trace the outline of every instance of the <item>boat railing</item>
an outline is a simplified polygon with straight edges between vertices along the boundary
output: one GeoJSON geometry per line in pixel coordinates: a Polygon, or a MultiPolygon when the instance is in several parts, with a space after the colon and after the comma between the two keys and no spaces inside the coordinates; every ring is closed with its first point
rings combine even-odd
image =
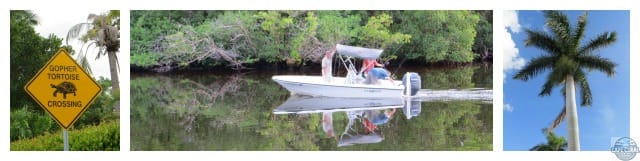
{"type": "Polygon", "coordinates": [[[343,64],[346,68],[347,72],[347,74],[345,78],[345,84],[358,84],[362,81],[360,76],[357,71],[352,60],[351,56],[347,56],[347,58],[346,59],[341,56],[339,56],[340,59],[343,64]]]}

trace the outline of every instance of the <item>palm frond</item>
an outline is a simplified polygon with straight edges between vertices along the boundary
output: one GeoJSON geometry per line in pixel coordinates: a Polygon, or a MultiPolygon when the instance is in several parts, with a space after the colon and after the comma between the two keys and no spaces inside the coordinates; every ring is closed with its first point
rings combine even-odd
{"type": "Polygon", "coordinates": [[[91,28],[89,28],[81,38],[80,36],[80,40],[81,40],[86,43],[86,42],[91,41],[96,41],[97,38],[96,38],[98,34],[98,30],[93,27],[91,28]]]}
{"type": "Polygon", "coordinates": [[[563,106],[560,113],[558,114],[548,129],[550,131],[552,131],[563,122],[566,117],[566,106],[563,106]]]}
{"type": "Polygon", "coordinates": [[[547,138],[548,142],[547,144],[551,146],[554,151],[564,151],[567,146],[568,146],[567,142],[565,138],[560,136],[560,137],[551,132],[552,133],[547,133],[547,138]]]}
{"type": "Polygon", "coordinates": [[[565,151],[567,146],[568,146],[566,139],[563,137],[555,135],[554,133],[546,129],[543,129],[543,132],[546,136],[547,142],[538,144],[529,150],[532,151],[565,151]]]}
{"type": "Polygon", "coordinates": [[[597,55],[580,55],[575,58],[575,61],[579,64],[580,68],[584,68],[593,69],[600,71],[606,74],[607,74],[607,76],[611,77],[615,75],[615,68],[616,64],[610,60],[606,58],[601,57],[597,55]]]}
{"type": "Polygon", "coordinates": [[[551,147],[547,146],[549,145],[541,144],[539,144],[530,149],[530,151],[551,151],[551,147]]]}
{"type": "MultiPolygon", "coordinates": [[[[81,67],[89,74],[92,74],[92,70],[90,66],[89,62],[86,56],[87,52],[82,52],[82,48],[81,50],[78,54],[76,58],[76,60],[81,67]]],[[[92,45],[92,43],[91,43],[86,46],[88,46],[92,45]]]]}
{"type": "Polygon", "coordinates": [[[530,60],[528,64],[515,75],[514,75],[513,79],[516,79],[526,81],[534,77],[548,69],[551,69],[555,61],[554,57],[547,56],[543,56],[541,57],[537,57],[530,60]]]}
{"type": "Polygon", "coordinates": [[[581,97],[582,101],[581,102],[581,106],[590,106],[592,103],[592,93],[591,93],[589,84],[587,80],[586,75],[582,70],[579,70],[575,72],[574,76],[574,80],[575,82],[581,90],[581,97]]]}
{"type": "Polygon", "coordinates": [[[105,47],[99,47],[98,55],[97,53],[95,59],[96,60],[98,60],[100,57],[102,55],[107,52],[106,51],[104,48],[105,47]]]}
{"type": "Polygon", "coordinates": [[[546,96],[550,95],[553,88],[559,85],[561,85],[562,82],[564,82],[566,74],[565,74],[563,70],[557,70],[555,69],[548,75],[547,80],[543,86],[541,91],[539,94],[539,96],[546,96]]]}
{"type": "Polygon", "coordinates": [[[92,21],[96,19],[96,17],[100,16],[98,14],[90,13],[87,18],[88,21],[92,21]]]}
{"type": "Polygon", "coordinates": [[[525,41],[525,46],[530,47],[528,46],[533,46],[542,49],[542,50],[547,52],[550,54],[555,55],[559,53],[559,48],[555,39],[550,35],[544,32],[539,31],[535,31],[527,29],[525,31],[528,35],[527,39],[525,41]]]}
{"type": "Polygon", "coordinates": [[[617,39],[617,33],[615,32],[605,32],[600,34],[595,38],[590,40],[587,44],[583,46],[578,49],[578,53],[581,55],[589,55],[596,50],[606,47],[614,43],[617,39]]]}
{"type": "Polygon", "coordinates": [[[575,32],[572,39],[575,40],[571,43],[573,43],[573,46],[578,46],[581,42],[584,37],[584,34],[587,22],[587,12],[585,11],[578,19],[576,29],[574,30],[575,32]]]}
{"type": "MultiPolygon", "coordinates": [[[[80,23],[71,27],[71,28],[68,32],[65,40],[67,45],[69,40],[72,39],[78,38],[82,33],[82,32],[84,29],[89,27],[91,25],[88,23],[80,23]]],[[[84,41],[83,39],[83,43],[85,43],[88,41],[84,41]]]]}
{"type": "Polygon", "coordinates": [[[81,48],[80,52],[83,57],[87,57],[86,56],[89,50],[90,47],[91,49],[91,46],[95,46],[96,44],[95,42],[91,42],[87,44],[82,48],[81,48]]]}
{"type": "Polygon", "coordinates": [[[546,24],[561,41],[562,42],[568,42],[567,40],[571,39],[570,34],[570,26],[569,21],[566,15],[563,13],[559,11],[544,11],[546,19],[547,17],[546,24]]]}
{"type": "Polygon", "coordinates": [[[110,20],[110,24],[113,24],[111,25],[117,27],[118,31],[120,28],[120,11],[118,10],[110,10],[107,16],[107,19],[110,20]]]}

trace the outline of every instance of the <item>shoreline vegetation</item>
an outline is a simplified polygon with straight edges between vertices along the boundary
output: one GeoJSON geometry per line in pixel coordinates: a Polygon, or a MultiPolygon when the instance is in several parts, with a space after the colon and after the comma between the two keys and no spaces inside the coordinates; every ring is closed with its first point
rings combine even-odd
{"type": "Polygon", "coordinates": [[[492,10],[469,11],[288,11],[171,11],[131,11],[131,70],[137,72],[158,72],[204,70],[236,71],[268,68],[272,69],[299,68],[318,66],[324,52],[330,50],[336,43],[385,50],[379,61],[394,67],[401,66],[462,66],[480,62],[492,62],[492,10]]]}
{"type": "MultiPolygon", "coordinates": [[[[202,150],[217,151],[307,151],[311,150],[330,151],[368,151],[385,150],[400,151],[425,150],[452,151],[457,150],[482,151],[493,150],[493,104],[476,101],[430,101],[421,102],[421,113],[407,120],[404,110],[399,109],[388,123],[379,127],[385,141],[378,143],[344,147],[338,147],[339,142],[331,137],[326,137],[322,124],[323,115],[319,113],[278,115],[273,111],[289,99],[291,93],[270,79],[273,72],[254,72],[246,75],[221,73],[209,74],[198,72],[170,72],[166,73],[132,73],[130,83],[131,99],[131,119],[131,128],[131,151],[198,151],[202,150]]],[[[423,78],[422,87],[433,89],[472,88],[492,88],[492,70],[485,71],[477,66],[436,70],[430,69],[422,69],[418,71],[423,78]]],[[[335,133],[339,136],[344,130],[349,121],[347,112],[333,112],[332,117],[335,133]]],[[[363,130],[364,126],[358,121],[354,128],[363,130]]],[[[300,72],[294,69],[286,72],[300,72]]]]}
{"type": "MultiPolygon", "coordinates": [[[[234,70],[227,66],[211,66],[192,65],[175,69],[168,71],[157,71],[147,68],[136,66],[131,66],[129,70],[133,73],[141,73],[139,74],[147,73],[151,74],[154,73],[163,74],[201,72],[224,73],[228,73],[230,74],[237,73],[268,71],[299,71],[305,73],[320,73],[321,68],[320,64],[311,62],[301,66],[289,66],[284,62],[275,63],[260,62],[246,65],[243,69],[234,70]]],[[[407,61],[402,64],[393,61],[385,65],[385,69],[393,71],[403,69],[410,69],[424,67],[432,69],[464,68],[477,66],[485,68],[491,67],[493,63],[490,59],[486,61],[476,61],[468,63],[447,63],[443,62],[437,63],[426,63],[411,61],[407,61]]],[[[335,66],[344,66],[341,64],[334,61],[334,68],[336,73],[347,72],[335,66]]],[[[362,62],[355,62],[356,67],[360,67],[362,62]]]]}

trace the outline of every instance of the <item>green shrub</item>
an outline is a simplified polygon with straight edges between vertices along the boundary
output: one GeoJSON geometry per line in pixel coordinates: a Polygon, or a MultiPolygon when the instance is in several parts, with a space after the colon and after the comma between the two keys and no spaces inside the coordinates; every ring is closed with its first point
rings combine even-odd
{"type": "MultiPolygon", "coordinates": [[[[96,126],[92,126],[79,130],[69,130],[69,145],[71,151],[118,151],[120,146],[120,130],[119,121],[109,121],[96,126]]],[[[47,134],[30,139],[16,141],[11,143],[10,148],[13,151],[52,151],[63,150],[63,140],[62,131],[50,134],[47,134]]]]}
{"type": "Polygon", "coordinates": [[[30,138],[49,132],[59,129],[59,127],[55,122],[49,115],[44,113],[31,110],[32,108],[26,105],[21,108],[16,110],[11,111],[10,116],[11,123],[10,124],[10,140],[13,141],[20,139],[25,139],[30,138]]]}
{"type": "Polygon", "coordinates": [[[156,53],[151,53],[148,52],[144,53],[132,54],[130,58],[131,64],[134,65],[141,67],[145,67],[146,68],[151,67],[155,65],[157,65],[157,63],[160,59],[160,55],[156,53]]]}
{"type": "Polygon", "coordinates": [[[119,117],[119,113],[114,112],[114,108],[113,107],[115,103],[120,99],[120,98],[112,96],[110,91],[104,89],[108,89],[110,85],[110,81],[107,85],[102,78],[98,82],[100,83],[103,89],[102,93],[97,96],[97,97],[79,119],[75,122],[74,127],[79,129],[85,126],[96,125],[106,121],[115,120],[119,117]]]}

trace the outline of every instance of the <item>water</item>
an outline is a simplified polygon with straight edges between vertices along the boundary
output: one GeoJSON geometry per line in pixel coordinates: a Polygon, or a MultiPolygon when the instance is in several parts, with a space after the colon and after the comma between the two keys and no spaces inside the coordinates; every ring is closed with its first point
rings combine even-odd
{"type": "MultiPolygon", "coordinates": [[[[299,72],[283,71],[258,71],[242,74],[220,73],[147,74],[143,73],[131,74],[131,150],[160,150],[164,151],[185,150],[354,150],[492,150],[492,140],[493,122],[492,104],[476,100],[466,101],[462,100],[432,100],[414,103],[412,108],[403,106],[395,100],[388,104],[382,103],[369,103],[372,107],[353,110],[339,106],[357,106],[355,101],[342,101],[320,100],[321,103],[308,103],[296,106],[316,106],[327,109],[317,111],[277,112],[280,106],[290,98],[289,92],[270,79],[271,75],[284,74],[304,74],[299,72]],[[378,116],[369,113],[381,113],[394,111],[387,123],[379,125],[372,133],[366,128],[364,116],[378,116]],[[333,127],[333,136],[324,131],[329,127],[333,127]],[[327,118],[331,118],[332,126],[328,126],[327,118]]],[[[435,69],[403,68],[396,73],[411,71],[419,73],[422,78],[422,88],[441,89],[492,88],[492,69],[478,66],[457,68],[435,69]]],[[[305,74],[320,75],[315,69],[305,74]]]]}

